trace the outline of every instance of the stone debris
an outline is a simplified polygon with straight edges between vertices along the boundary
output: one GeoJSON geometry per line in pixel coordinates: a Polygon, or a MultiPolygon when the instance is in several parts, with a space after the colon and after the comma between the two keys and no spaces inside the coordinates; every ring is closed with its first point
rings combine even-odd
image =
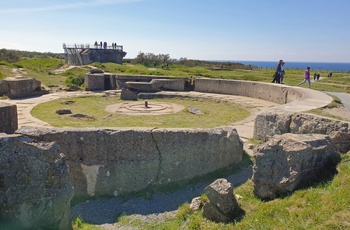
{"type": "Polygon", "coordinates": [[[204,189],[204,191],[208,198],[208,202],[205,203],[203,207],[203,216],[208,219],[217,222],[222,222],[227,223],[233,220],[236,214],[240,209],[234,194],[232,185],[226,179],[220,178],[215,181],[204,189]]]}
{"type": "Polygon", "coordinates": [[[333,161],[339,156],[331,143],[329,136],[320,134],[289,134],[277,135],[255,149],[253,154],[254,160],[253,172],[254,194],[258,197],[264,200],[270,200],[292,194],[295,190],[304,185],[325,177],[326,173],[335,173],[336,162],[333,161]]]}

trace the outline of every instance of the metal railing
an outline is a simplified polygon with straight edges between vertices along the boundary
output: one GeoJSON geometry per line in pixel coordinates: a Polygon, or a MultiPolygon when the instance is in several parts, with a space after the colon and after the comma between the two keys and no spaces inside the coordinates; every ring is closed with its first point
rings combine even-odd
{"type": "Polygon", "coordinates": [[[102,44],[102,47],[100,43],[96,44],[98,45],[90,44],[69,44],[63,43],[63,48],[66,49],[106,49],[119,50],[123,51],[123,46],[119,45],[110,45],[104,46],[104,44],[102,44]]]}

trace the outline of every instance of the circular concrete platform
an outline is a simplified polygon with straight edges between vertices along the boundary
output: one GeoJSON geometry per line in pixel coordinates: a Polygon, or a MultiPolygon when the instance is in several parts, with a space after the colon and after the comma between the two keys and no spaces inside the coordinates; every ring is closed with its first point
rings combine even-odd
{"type": "Polygon", "coordinates": [[[106,107],[106,111],[110,113],[129,115],[156,115],[173,114],[182,111],[185,107],[181,105],[169,103],[161,102],[153,102],[145,101],[143,102],[126,102],[110,105],[106,107]]]}

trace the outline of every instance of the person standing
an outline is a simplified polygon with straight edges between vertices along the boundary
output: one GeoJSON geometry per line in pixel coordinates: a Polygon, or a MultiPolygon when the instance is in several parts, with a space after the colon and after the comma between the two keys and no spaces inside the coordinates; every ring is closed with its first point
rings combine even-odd
{"type": "Polygon", "coordinates": [[[277,83],[281,83],[281,78],[282,66],[283,60],[280,60],[277,66],[276,71],[274,75],[274,77],[272,83],[276,82],[277,83]]]}
{"type": "Polygon", "coordinates": [[[281,74],[280,83],[283,84],[284,77],[285,73],[284,66],[285,62],[283,60],[281,67],[281,74]]]}
{"type": "Polygon", "coordinates": [[[309,65],[305,71],[304,78],[305,79],[296,86],[298,86],[305,83],[307,80],[308,82],[308,87],[311,88],[310,73],[310,67],[309,65]]]}

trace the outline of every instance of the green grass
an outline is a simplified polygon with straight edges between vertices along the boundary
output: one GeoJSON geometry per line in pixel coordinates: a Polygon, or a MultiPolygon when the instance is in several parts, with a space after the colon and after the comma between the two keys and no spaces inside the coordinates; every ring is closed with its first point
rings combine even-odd
{"type": "Polygon", "coordinates": [[[249,116],[250,112],[246,109],[231,103],[220,102],[197,99],[160,99],[148,100],[149,102],[156,101],[179,104],[185,106],[184,110],[175,114],[151,116],[135,116],[115,114],[111,114],[105,111],[106,106],[122,102],[126,102],[114,97],[78,97],[66,99],[63,98],[56,100],[40,104],[34,107],[31,113],[33,116],[50,124],[56,127],[144,127],[173,128],[210,128],[229,124],[243,119],[249,116]],[[71,118],[64,115],[58,115],[54,111],[64,108],[69,108],[75,114],[81,113],[93,116],[95,120],[71,118]],[[188,110],[188,106],[194,106],[201,109],[204,114],[198,115],[191,114],[188,110]],[[75,103],[67,105],[61,103],[67,100],[73,100],[75,103]]]}
{"type": "Polygon", "coordinates": [[[79,217],[74,220],[73,219],[72,225],[72,229],[75,230],[97,230],[102,229],[102,228],[95,226],[91,224],[85,222],[82,218],[79,217]]]}

